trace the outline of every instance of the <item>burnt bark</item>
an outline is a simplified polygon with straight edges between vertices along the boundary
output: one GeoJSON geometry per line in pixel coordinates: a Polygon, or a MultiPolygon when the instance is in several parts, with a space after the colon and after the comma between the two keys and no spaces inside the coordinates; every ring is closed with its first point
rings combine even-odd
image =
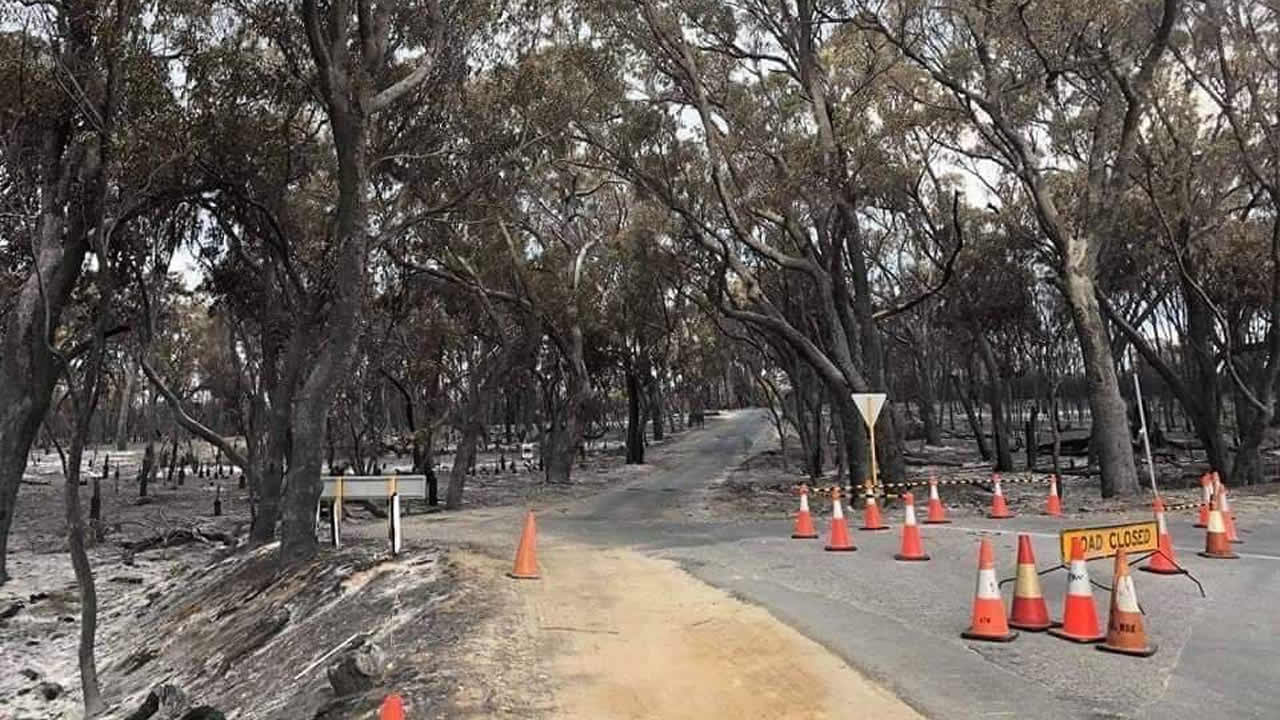
{"type": "Polygon", "coordinates": [[[630,464],[644,464],[644,425],[640,399],[641,390],[639,378],[635,372],[629,368],[625,372],[625,387],[628,405],[628,414],[625,441],[625,463],[630,464]]]}
{"type": "Polygon", "coordinates": [[[990,343],[982,332],[975,332],[975,340],[988,378],[987,397],[992,416],[993,436],[996,453],[994,470],[1001,472],[1013,471],[1013,465],[1009,432],[1003,399],[1007,394],[1006,384],[990,343]]]}

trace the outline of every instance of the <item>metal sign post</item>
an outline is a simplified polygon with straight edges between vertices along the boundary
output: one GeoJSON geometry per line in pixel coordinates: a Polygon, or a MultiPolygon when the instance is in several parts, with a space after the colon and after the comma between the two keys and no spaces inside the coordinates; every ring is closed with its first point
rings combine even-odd
{"type": "Polygon", "coordinates": [[[868,491],[873,491],[878,485],[878,467],[875,438],[875,424],[886,400],[886,394],[880,393],[853,393],[852,399],[868,429],[870,446],[871,476],[869,485],[864,483],[868,491]]]}

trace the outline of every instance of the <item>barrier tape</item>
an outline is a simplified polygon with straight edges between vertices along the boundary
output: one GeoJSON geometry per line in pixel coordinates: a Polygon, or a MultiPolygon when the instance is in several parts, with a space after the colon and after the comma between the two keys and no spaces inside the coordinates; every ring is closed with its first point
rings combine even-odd
{"type": "MultiPolygon", "coordinates": [[[[868,493],[861,489],[851,496],[845,487],[833,485],[821,486],[812,486],[804,485],[811,495],[829,495],[838,489],[844,498],[857,497],[867,498],[868,493]]],[[[885,483],[873,491],[874,496],[902,500],[905,493],[890,493],[883,488],[912,487],[928,483],[927,479],[922,483],[885,483]]],[[[1164,505],[1165,513],[1200,509],[1202,503],[1199,501],[1164,505]]],[[[1099,512],[1120,511],[1118,512],[1150,510],[1148,505],[1123,508],[1103,508],[1099,512]]],[[[938,485],[972,485],[979,486],[986,484],[979,481],[938,481],[938,485]]],[[[1039,484],[1035,479],[1002,479],[1000,483],[1031,484],[1039,484]]],[[[798,494],[801,484],[791,485],[792,491],[798,494]]]]}

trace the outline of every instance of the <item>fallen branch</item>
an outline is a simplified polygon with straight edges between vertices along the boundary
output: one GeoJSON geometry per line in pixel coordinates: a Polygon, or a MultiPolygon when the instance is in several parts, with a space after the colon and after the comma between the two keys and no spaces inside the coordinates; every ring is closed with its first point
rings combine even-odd
{"type": "Polygon", "coordinates": [[[132,553],[142,552],[153,549],[173,547],[196,542],[211,546],[216,542],[228,546],[233,546],[237,544],[237,539],[232,535],[218,531],[203,531],[195,527],[188,529],[177,529],[164,533],[153,535],[139,540],[122,542],[121,546],[132,553]]]}

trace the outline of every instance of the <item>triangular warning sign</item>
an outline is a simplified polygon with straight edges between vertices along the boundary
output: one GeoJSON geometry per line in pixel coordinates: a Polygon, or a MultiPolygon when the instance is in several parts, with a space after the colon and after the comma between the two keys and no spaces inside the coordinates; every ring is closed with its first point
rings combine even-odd
{"type": "Polygon", "coordinates": [[[851,395],[854,403],[868,427],[873,427],[884,405],[887,395],[882,393],[867,393],[863,394],[855,393],[851,395]]]}

